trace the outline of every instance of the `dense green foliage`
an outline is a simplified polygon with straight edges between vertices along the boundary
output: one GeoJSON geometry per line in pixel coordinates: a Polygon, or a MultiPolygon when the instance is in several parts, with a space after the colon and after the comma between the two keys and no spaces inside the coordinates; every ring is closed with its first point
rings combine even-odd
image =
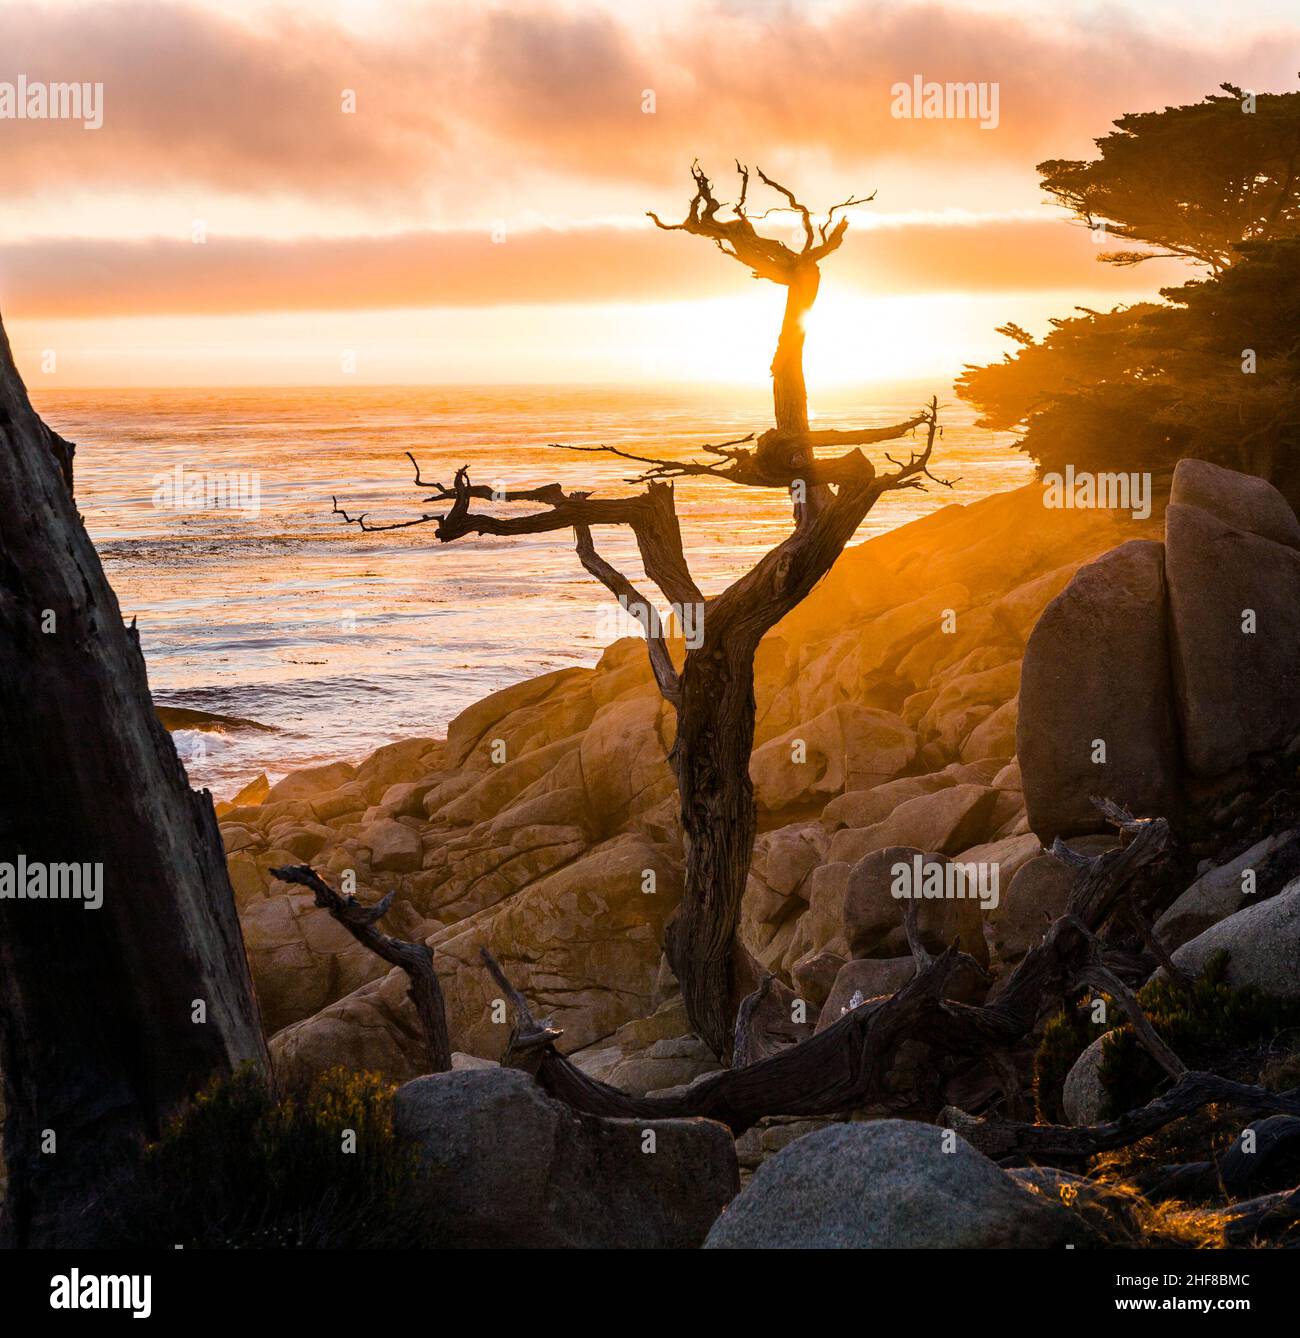
{"type": "Polygon", "coordinates": [[[967,368],[957,383],[960,395],[978,409],[981,426],[1022,432],[1019,444],[1044,470],[1145,471],[1167,476],[1180,457],[1193,456],[1268,478],[1295,502],[1300,496],[1300,341],[1300,239],[1243,245],[1240,262],[1217,277],[1162,290],[1168,305],[1143,304],[1053,321],[1053,331],[1037,342],[1015,327],[1003,328],[1021,347],[1001,363],[967,368]]]}
{"type": "Polygon", "coordinates": [[[332,1248],[431,1246],[443,1243],[435,1206],[429,1202],[414,1153],[395,1138],[391,1121],[392,1087],[373,1074],[339,1071],[329,1072],[299,1094],[277,1095],[251,1069],[209,1086],[143,1155],[101,1206],[98,1245],[134,1248],[332,1248]]]}
{"type": "Polygon", "coordinates": [[[1068,1123],[1062,1104],[1064,1082],[1079,1055],[1098,1035],[1098,1029],[1090,1023],[1087,1010],[1082,1006],[1065,1008],[1048,1022],[1034,1060],[1034,1089],[1038,1120],[1049,1123],[1068,1123]]]}
{"type": "Polygon", "coordinates": [[[1097,141],[1098,157],[1091,160],[1051,160],[1038,165],[1044,191],[1090,225],[1104,224],[1109,235],[1155,249],[1106,253],[1102,258],[1115,264],[1133,264],[1156,255],[1180,256],[1221,270],[1233,262],[1232,248],[1242,242],[1296,236],[1300,229],[1300,94],[1252,94],[1226,83],[1222,91],[1195,103],[1122,116],[1114,122],[1115,130],[1097,141]]]}
{"type": "MultiPolygon", "coordinates": [[[[1186,1063],[1243,1078],[1257,1076],[1250,1068],[1243,1072],[1239,1065],[1277,1034],[1300,1025],[1300,1004],[1273,998],[1253,988],[1234,989],[1226,983],[1228,955],[1224,952],[1214,954],[1189,990],[1165,978],[1147,984],[1137,996],[1155,1030],[1186,1063]]],[[[1139,1041],[1133,1029],[1126,1023],[1111,1030],[1103,1044],[1099,1076],[1109,1095],[1112,1108],[1121,1112],[1147,1103],[1165,1081],[1165,1075],[1139,1041]]]]}
{"type": "Polygon", "coordinates": [[[1019,445],[1047,471],[1144,471],[1166,479],[1180,457],[1193,456],[1268,478],[1296,504],[1300,495],[1300,235],[1300,94],[1260,96],[1255,113],[1245,114],[1235,96],[1120,119],[1118,133],[1098,141],[1103,156],[1092,163],[1042,163],[1045,188],[1082,217],[1107,220],[1114,235],[1158,243],[1165,252],[1210,264],[1211,276],[1162,290],[1163,303],[1144,303],[1054,320],[1050,332],[1039,341],[1012,323],[999,330],[1019,346],[999,363],[967,367],[957,383],[958,393],[977,409],[981,426],[1021,433],[1019,445]]]}

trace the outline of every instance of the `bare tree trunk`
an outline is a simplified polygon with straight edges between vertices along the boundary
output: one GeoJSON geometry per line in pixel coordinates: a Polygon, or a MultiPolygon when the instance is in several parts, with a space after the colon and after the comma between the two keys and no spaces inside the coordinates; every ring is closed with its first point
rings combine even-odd
{"type": "Polygon", "coordinates": [[[771,369],[773,379],[774,413],[777,433],[784,435],[802,436],[808,432],[807,396],[803,365],[806,319],[816,299],[820,280],[819,268],[814,263],[798,267],[788,286],[784,316],[771,369]]]}
{"type": "MultiPolygon", "coordinates": [[[[772,1048],[751,1026],[762,993],[740,1010],[734,1055],[754,1061],[708,1076],[675,1093],[637,1096],[593,1079],[553,1048],[561,1033],[534,1018],[525,998],[510,982],[486,948],[480,956],[515,1008],[515,1029],[503,1063],[532,1072],[548,1093],[589,1114],[621,1118],[652,1119],[699,1117],[721,1120],[738,1134],[769,1115],[826,1116],[879,1101],[898,1103],[889,1075],[902,1046],[925,1047],[921,1089],[913,1091],[909,1106],[937,1104],[943,1060],[954,1059],[967,1066],[987,1066],[1004,1081],[1014,1073],[1013,1050],[1030,1034],[1047,1007],[1057,1007],[1077,986],[1080,970],[1091,966],[1097,930],[1122,903],[1136,872],[1163,854],[1170,831],[1164,818],[1137,820],[1108,802],[1103,810],[1130,839],[1126,845],[1093,858],[1074,854],[1058,840],[1052,852],[1079,869],[1064,913],[983,1006],[969,1006],[946,999],[948,983],[963,957],[954,944],[936,958],[925,951],[917,927],[917,903],[909,903],[905,924],[917,972],[896,994],[846,1011],[842,1017],[800,1043],[772,1048]]],[[[1022,1126],[990,1123],[987,1138],[1009,1140],[1012,1147],[1025,1137],[1022,1126]]],[[[952,1118],[976,1124],[966,1113],[949,1109],[952,1118]]],[[[1046,1146],[1056,1148],[1053,1129],[1046,1146]]]]}
{"type": "Polygon", "coordinates": [[[735,980],[735,934],[751,862],[757,822],[749,764],[755,728],[753,648],[732,636],[710,634],[707,616],[704,645],[689,654],[683,670],[676,739],[671,758],[679,789],[685,851],[684,895],[666,936],[667,956],[681,987],[687,1014],[703,1040],[722,1058],[730,1057],[735,1010],[751,982],[735,980]]]}
{"type": "Polygon", "coordinates": [[[698,163],[691,168],[696,190],[683,223],[669,225],[650,213],[658,228],[705,237],[754,274],[787,287],[786,311],[771,366],[776,426],[758,436],[704,445],[709,461],[668,460],[603,445],[572,448],[612,454],[650,467],[632,482],[646,485],[640,496],[608,498],[551,485],[503,492],[470,481],[467,466],[458,470],[451,486],[422,478],[415,457],[415,484],[451,509],[392,524],[376,524],[333,503],[345,522],[371,532],[433,523],[442,543],[477,534],[513,536],[573,528],[579,559],[628,609],[649,607],[630,579],[598,554],[591,529],[602,524],[632,527],[647,576],[673,604],[703,609],[704,643],[688,651],[679,675],[661,631],[646,618],[649,663],[662,696],[677,711],[677,735],[671,759],[679,790],[686,857],[685,891],[664,943],[693,1026],[723,1062],[731,1061],[736,1008],[758,979],[736,934],[757,825],[749,765],[755,730],[754,656],[761,639],[825,577],[875,502],[888,491],[941,483],[928,469],[938,430],[937,399],[908,421],[882,426],[809,432],[803,362],[804,324],[818,294],[820,261],[839,248],[849,222],[835,215],[865,201],[849,197],[817,223],[792,192],[756,168],[757,175],[801,219],[803,242],[799,250],[757,232],[746,212],[750,170],[738,164],[740,199],[724,209],[698,163]],[[671,480],[690,477],[782,490],[791,498],[795,531],[724,592],[706,601],[688,568],[675,509],[671,480]],[[925,448],[881,475],[857,447],[896,440],[924,424],[925,448]],[[472,511],[473,499],[543,503],[547,510],[501,517],[472,511]],[[830,460],[816,458],[818,446],[855,448],[830,460]]]}
{"type": "Polygon", "coordinates": [[[0,908],[0,1051],[6,1099],[5,1149],[10,1177],[2,1232],[9,1245],[38,1246],[76,1242],[97,1192],[143,1139],[158,1135],[169,1116],[205,1081],[247,1062],[264,1067],[266,1053],[210,794],[192,792],[169,736],[155,717],[137,636],[127,627],[70,495],[70,458],[32,409],[0,326],[0,826],[0,908]],[[81,899],[18,898],[35,885],[21,876],[26,870],[78,866],[81,899]],[[97,881],[102,903],[85,894],[97,881]]]}

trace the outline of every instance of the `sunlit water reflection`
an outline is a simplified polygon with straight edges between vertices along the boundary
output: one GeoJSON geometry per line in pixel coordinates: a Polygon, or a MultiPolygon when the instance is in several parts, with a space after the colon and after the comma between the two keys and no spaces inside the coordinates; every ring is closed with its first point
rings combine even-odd
{"type": "MultiPolygon", "coordinates": [[[[649,454],[678,454],[771,425],[762,393],[536,388],[316,389],[46,392],[36,402],[52,426],[77,443],[77,499],[127,617],[136,616],[157,701],[261,721],[276,731],[179,732],[175,737],[192,779],[224,797],[260,770],[276,775],[321,758],[358,758],[385,741],[418,734],[437,735],[469,702],[508,683],[559,667],[594,664],[610,634],[609,596],[578,566],[569,532],[509,540],[479,538],[440,546],[430,525],[381,535],[361,534],[330,514],[332,493],[351,511],[370,510],[372,520],[410,518],[436,506],[411,486],[410,449],[428,476],[448,481],[456,466],[468,463],[473,481],[523,488],[550,481],[615,494],[632,469],[626,462],[548,449],[544,443],[610,443],[649,454]],[[180,511],[154,505],[159,484],[179,466],[214,476],[253,470],[260,494],[258,514],[231,509],[180,511]]],[[[789,531],[788,501],[754,491],[689,480],[677,488],[688,558],[707,594],[720,589],[789,531]]],[[[967,407],[949,402],[936,471],[961,478],[954,491],[902,492],[882,501],[860,530],[860,540],[955,501],[967,501],[1026,481],[1030,466],[1003,435],[975,429],[967,407]]],[[[817,427],[890,422],[912,414],[923,391],[824,401],[817,427]]],[[[599,550],[636,580],[642,574],[630,534],[609,529],[596,534],[599,550]]]]}

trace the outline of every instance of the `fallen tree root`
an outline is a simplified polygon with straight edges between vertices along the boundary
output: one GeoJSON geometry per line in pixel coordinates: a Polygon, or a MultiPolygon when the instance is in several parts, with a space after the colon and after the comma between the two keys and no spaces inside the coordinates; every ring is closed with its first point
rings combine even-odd
{"type": "Polygon", "coordinates": [[[881,1062],[920,1027],[926,1014],[933,1010],[960,955],[952,948],[879,1007],[853,1009],[830,1027],[811,1038],[743,1068],[725,1070],[695,1081],[684,1093],[639,1097],[592,1079],[553,1048],[561,1033],[536,1019],[486,947],[480,951],[485,964],[514,1006],[516,1023],[504,1064],[532,1072],[547,1092],[583,1112],[603,1116],[660,1119],[700,1116],[722,1121],[738,1135],[768,1114],[821,1115],[839,1112],[860,1103],[879,1088],[881,1062]]]}
{"type": "Polygon", "coordinates": [[[404,970],[410,982],[409,994],[420,1021],[425,1043],[429,1073],[445,1072],[451,1069],[451,1051],[443,998],[433,965],[433,952],[424,944],[398,940],[380,932],[374,927],[392,905],[395,893],[390,892],[373,906],[367,906],[350,896],[345,897],[326,884],[310,866],[287,866],[270,869],[271,874],[282,881],[306,887],[315,894],[315,905],[326,910],[364,946],[387,962],[404,970]]]}
{"type": "MultiPolygon", "coordinates": [[[[828,1116],[875,1101],[898,1101],[885,1082],[904,1041],[922,1041],[934,1062],[946,1055],[987,1062],[991,1053],[1014,1045],[1030,1032],[1046,1004],[1061,1001],[1094,955],[1093,933],[1118,905],[1133,874],[1165,851],[1170,831],[1162,818],[1138,820],[1104,800],[1098,806],[1128,836],[1128,844],[1089,860],[1057,842],[1052,852],[1079,871],[1065,911],[984,1006],[975,1007],[944,1000],[945,987],[962,956],[954,947],[931,959],[915,932],[915,903],[909,903],[909,935],[918,973],[895,994],[852,1010],[817,1035],[746,1065],[701,1078],[680,1093],[638,1097],[590,1078],[554,1048],[562,1032],[534,1018],[527,1003],[486,948],[481,951],[482,960],[514,1008],[515,1026],[503,1063],[532,1072],[546,1091],[577,1109],[596,1115],[650,1119],[701,1116],[724,1122],[738,1135],[766,1116],[828,1116]]],[[[747,1031],[753,1008],[741,1012],[739,1053],[753,1053],[756,1044],[747,1031]]]]}
{"type": "Polygon", "coordinates": [[[1169,1090],[1142,1107],[1127,1112],[1112,1121],[1094,1126],[1065,1126],[1021,1123],[989,1117],[979,1118],[953,1107],[944,1108],[939,1120],[991,1158],[1007,1165],[1039,1164],[1056,1165],[1079,1163],[1098,1153],[1130,1145],[1210,1103],[1223,1102],[1241,1108],[1249,1117],[1278,1114],[1300,1115],[1300,1087],[1276,1094],[1256,1085],[1242,1084],[1209,1072],[1185,1072],[1169,1090]]]}

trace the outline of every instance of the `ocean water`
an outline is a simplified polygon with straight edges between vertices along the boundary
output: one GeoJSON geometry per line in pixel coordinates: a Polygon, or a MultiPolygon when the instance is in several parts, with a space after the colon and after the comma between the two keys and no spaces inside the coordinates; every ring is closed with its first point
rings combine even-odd
{"type": "MultiPolygon", "coordinates": [[[[691,459],[693,449],[771,426],[767,393],[597,388],[353,388],[45,391],[36,404],[51,426],[76,443],[77,500],[126,616],[136,618],[157,703],[252,720],[271,728],[181,729],[173,736],[193,782],[224,799],[263,769],[272,777],[321,759],[359,758],[386,741],[441,733],[457,712],[492,690],[551,669],[593,664],[620,627],[610,595],[577,564],[570,533],[438,544],[431,525],[366,535],[331,513],[331,495],[352,513],[368,511],[373,522],[402,520],[445,508],[414,488],[409,449],[427,477],[446,481],[464,463],[474,482],[529,488],[549,481],[615,495],[635,468],[617,459],[553,449],[548,444],[613,444],[638,453],[691,459]],[[192,489],[196,475],[204,489],[226,487],[226,506],[209,506],[205,495],[178,507],[177,478],[192,489]]],[[[719,591],[790,530],[786,499],[711,481],[680,481],[676,494],[687,553],[704,592],[719,591]]],[[[883,498],[860,529],[858,541],[956,501],[966,501],[1028,481],[1030,466],[1005,435],[976,429],[966,406],[941,400],[944,431],[933,468],[961,480],[952,491],[904,492],[883,498]]],[[[927,392],[922,386],[818,401],[817,427],[883,424],[910,416],[927,392]]],[[[599,551],[640,584],[644,578],[630,534],[608,528],[594,532],[599,551]]]]}

